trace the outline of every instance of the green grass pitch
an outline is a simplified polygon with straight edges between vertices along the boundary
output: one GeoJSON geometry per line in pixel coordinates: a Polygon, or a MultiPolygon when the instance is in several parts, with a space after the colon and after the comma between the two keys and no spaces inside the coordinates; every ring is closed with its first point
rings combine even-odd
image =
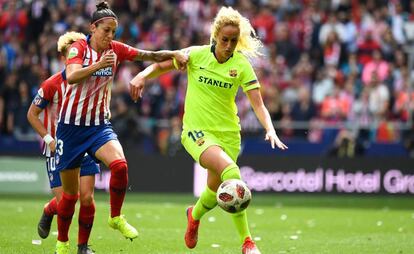
{"type": "MultiPolygon", "coordinates": [[[[268,194],[270,195],[255,195],[252,203],[248,210],[251,232],[263,254],[320,253],[344,253],[348,254],[363,253],[397,253],[414,253],[414,199],[410,197],[341,196],[268,194]]],[[[199,243],[195,249],[189,250],[185,247],[183,239],[186,225],[185,208],[196,200],[191,195],[175,194],[138,194],[128,193],[123,210],[129,222],[138,228],[140,236],[132,242],[123,238],[119,233],[108,227],[106,223],[109,209],[108,194],[100,193],[96,195],[97,207],[94,225],[90,241],[92,248],[99,254],[190,254],[226,254],[241,253],[240,243],[229,215],[218,208],[207,214],[202,220],[199,235],[199,243]]],[[[0,254],[53,253],[56,235],[56,219],[54,219],[50,237],[34,245],[31,240],[40,240],[36,228],[43,204],[48,200],[49,196],[0,195],[0,254]]],[[[76,253],[77,225],[77,217],[75,214],[70,232],[71,246],[71,253],[76,253]]]]}

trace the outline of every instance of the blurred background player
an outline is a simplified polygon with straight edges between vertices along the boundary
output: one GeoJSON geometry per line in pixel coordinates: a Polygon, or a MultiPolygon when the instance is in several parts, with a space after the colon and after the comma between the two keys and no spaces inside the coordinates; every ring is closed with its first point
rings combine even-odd
{"type": "MultiPolygon", "coordinates": [[[[60,177],[58,172],[55,167],[55,160],[54,155],[56,148],[56,143],[55,138],[58,116],[61,107],[67,84],[65,70],[55,74],[43,82],[28,111],[27,115],[29,122],[35,130],[42,138],[44,142],[44,147],[43,152],[46,157],[46,166],[51,189],[55,197],[50,200],[45,206],[40,220],[38,224],[38,234],[43,239],[48,237],[53,217],[57,212],[57,205],[62,196],[62,190],[60,177]]],[[[82,161],[80,173],[80,184],[79,188],[80,198],[80,206],[78,222],[79,223],[78,240],[78,254],[90,254],[94,253],[88,246],[88,241],[94,220],[95,210],[94,195],[95,174],[99,172],[99,166],[94,162],[90,156],[85,155],[82,161]]],[[[80,39],[86,39],[85,34],[74,32],[68,32],[59,37],[57,45],[58,50],[66,60],[68,50],[72,43],[80,39]]]]}
{"type": "MultiPolygon", "coordinates": [[[[240,127],[235,98],[240,85],[248,97],[258,119],[266,131],[265,139],[271,143],[272,149],[276,146],[283,150],[288,148],[277,136],[268,111],[264,105],[259,88],[261,88],[254,71],[247,57],[254,57],[260,54],[258,50],[262,44],[256,37],[255,32],[248,20],[237,11],[230,7],[222,7],[215,18],[211,31],[210,45],[191,47],[186,50],[189,55],[187,70],[188,83],[185,104],[181,141],[188,153],[202,166],[208,170],[207,187],[195,205],[187,209],[188,224],[185,236],[185,242],[188,248],[194,248],[198,240],[198,227],[202,216],[217,205],[216,196],[217,189],[221,182],[230,179],[241,179],[240,170],[236,163],[241,144],[240,127]]],[[[136,100],[142,93],[146,80],[160,75],[177,67],[175,61],[171,60],[160,63],[153,64],[137,75],[131,82],[131,91],[132,99],[136,100]]],[[[232,216],[242,243],[242,254],[259,254],[260,252],[251,237],[247,220],[246,210],[232,216]]]]}
{"type": "Polygon", "coordinates": [[[127,164],[122,147],[109,121],[110,117],[109,107],[110,103],[112,82],[118,65],[125,60],[134,61],[163,61],[175,57],[180,64],[186,64],[187,60],[186,56],[178,51],[159,51],[155,52],[139,50],[117,41],[113,40],[118,23],[116,14],[109,8],[107,2],[102,2],[97,5],[97,9],[92,15],[90,26],[90,34],[86,39],[75,42],[69,50],[66,65],[66,71],[68,86],[60,114],[57,132],[56,168],[60,173],[63,190],[62,198],[58,205],[58,237],[56,247],[56,254],[69,253],[69,242],[68,233],[78,196],[79,168],[85,152],[94,158],[96,162],[101,161],[111,170],[110,187],[110,215],[108,221],[109,226],[120,231],[125,238],[132,240],[138,236],[137,230],[129,224],[121,213],[121,209],[124,199],[128,181],[127,164]]]}

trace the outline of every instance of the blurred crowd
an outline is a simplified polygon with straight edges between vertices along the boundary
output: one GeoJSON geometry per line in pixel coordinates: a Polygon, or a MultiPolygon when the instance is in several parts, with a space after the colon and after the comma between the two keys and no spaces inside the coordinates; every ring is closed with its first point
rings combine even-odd
{"type": "MultiPolygon", "coordinates": [[[[282,139],[305,139],[311,142],[324,142],[327,136],[332,136],[333,146],[354,143],[362,145],[368,142],[405,142],[408,148],[413,147],[413,131],[411,121],[414,105],[414,90],[410,81],[413,77],[410,68],[410,49],[414,40],[414,0],[193,0],[116,0],[108,1],[119,18],[119,25],[115,39],[145,50],[176,49],[209,43],[210,25],[219,8],[224,5],[233,7],[250,20],[264,44],[263,57],[251,60],[261,84],[262,95],[282,139]]],[[[95,9],[96,0],[0,0],[0,135],[13,135],[20,139],[28,139],[35,136],[26,119],[26,112],[42,80],[64,68],[56,49],[57,38],[66,31],[72,30],[89,33],[89,16],[95,9]]],[[[143,145],[148,149],[165,154],[173,154],[180,150],[181,121],[186,87],[186,73],[172,72],[152,81],[146,90],[143,99],[134,104],[129,97],[128,80],[150,63],[125,63],[119,69],[112,91],[112,122],[122,142],[128,145],[143,145]]],[[[246,95],[240,94],[237,99],[243,132],[263,133],[261,127],[248,103],[246,95]]]]}

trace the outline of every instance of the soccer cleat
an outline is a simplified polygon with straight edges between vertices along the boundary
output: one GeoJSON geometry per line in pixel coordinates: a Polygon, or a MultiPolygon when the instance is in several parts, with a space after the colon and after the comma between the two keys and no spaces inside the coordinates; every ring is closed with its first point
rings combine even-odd
{"type": "Polygon", "coordinates": [[[117,230],[119,230],[125,238],[130,239],[131,241],[136,238],[137,238],[138,234],[137,230],[134,227],[127,223],[127,222],[124,215],[119,215],[121,216],[112,217],[114,218],[109,217],[108,222],[109,226],[114,229],[117,230]]]}
{"type": "Polygon", "coordinates": [[[91,250],[87,244],[80,244],[79,246],[78,244],[78,249],[77,254],[95,254],[95,253],[92,249],[91,250]]]}
{"type": "Polygon", "coordinates": [[[246,238],[243,244],[242,249],[242,254],[261,254],[261,253],[257,247],[255,243],[250,237],[246,237],[246,238]]]}
{"type": "Polygon", "coordinates": [[[58,240],[57,239],[55,254],[69,254],[70,252],[69,248],[69,244],[68,240],[67,242],[62,242],[58,240]]]}
{"type": "Polygon", "coordinates": [[[53,216],[46,215],[45,212],[43,212],[38,224],[38,233],[40,237],[44,239],[48,237],[50,231],[51,225],[53,218],[53,216]]]}
{"type": "Polygon", "coordinates": [[[185,242],[187,247],[191,249],[195,247],[197,245],[198,237],[198,229],[200,222],[200,220],[194,220],[192,216],[193,205],[192,207],[187,208],[186,212],[187,218],[187,227],[185,235],[185,242]]]}

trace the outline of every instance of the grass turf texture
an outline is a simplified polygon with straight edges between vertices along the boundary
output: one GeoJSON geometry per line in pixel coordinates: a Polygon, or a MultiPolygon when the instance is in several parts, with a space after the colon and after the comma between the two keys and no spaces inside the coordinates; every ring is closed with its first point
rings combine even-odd
{"type": "MultiPolygon", "coordinates": [[[[414,201],[412,197],[336,196],[314,196],[272,194],[274,195],[256,195],[248,211],[251,231],[263,254],[306,253],[414,253],[414,201]]],[[[196,200],[191,195],[171,194],[136,194],[128,193],[123,211],[132,225],[136,226],[140,234],[138,238],[132,242],[123,238],[120,233],[113,230],[107,226],[108,206],[108,194],[101,193],[96,195],[97,211],[90,241],[92,248],[99,254],[121,253],[166,254],[190,253],[199,254],[210,254],[241,253],[241,246],[229,215],[217,207],[202,219],[199,235],[199,243],[195,249],[189,250],[185,247],[183,238],[186,226],[185,209],[196,200]]],[[[32,240],[39,240],[36,227],[44,203],[48,200],[49,196],[32,196],[0,195],[0,253],[5,254],[17,253],[21,254],[32,253],[54,253],[56,235],[51,234],[56,231],[56,218],[54,218],[50,237],[41,241],[41,245],[32,244],[32,240]]],[[[77,228],[77,209],[70,230],[71,253],[76,253],[77,228]]]]}

